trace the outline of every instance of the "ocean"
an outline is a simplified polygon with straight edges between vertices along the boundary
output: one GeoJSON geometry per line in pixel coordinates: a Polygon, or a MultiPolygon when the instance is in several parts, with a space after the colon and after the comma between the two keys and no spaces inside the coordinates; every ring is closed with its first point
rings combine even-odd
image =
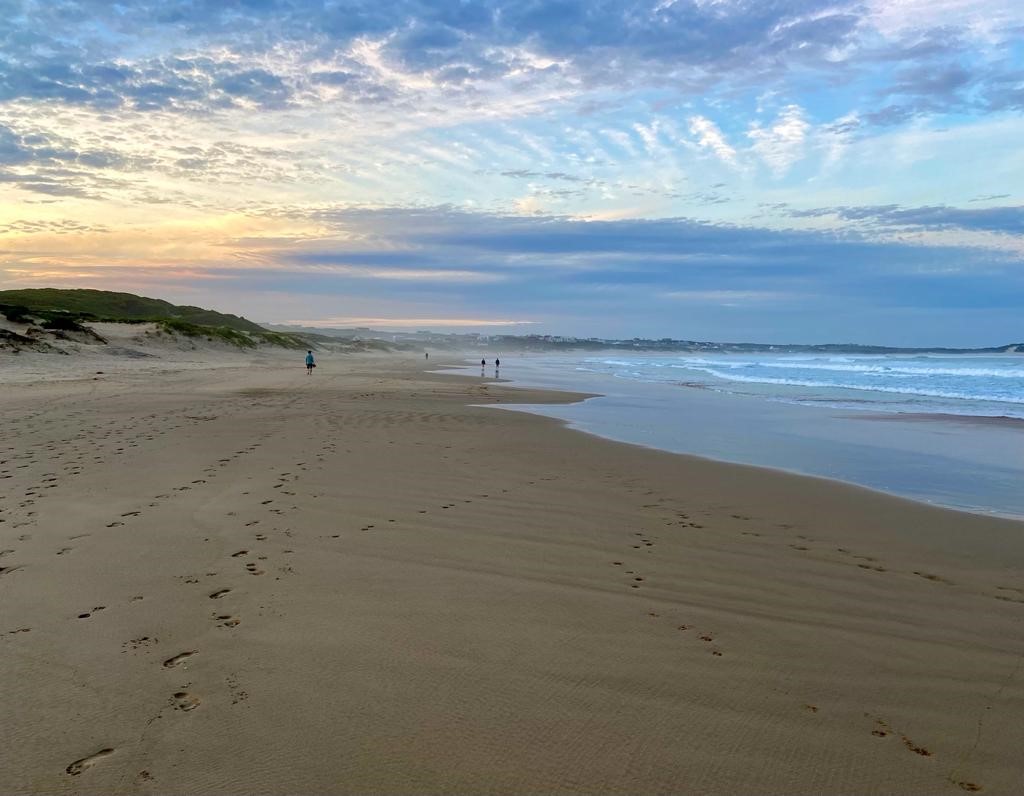
{"type": "Polygon", "coordinates": [[[941,506],[982,513],[1024,518],[1024,355],[932,355],[646,354],[617,351],[601,354],[504,356],[501,377],[515,384],[595,393],[600,396],[575,405],[514,407],[563,419],[575,428],[607,438],[680,453],[834,479],[941,506]]]}
{"type": "Polygon", "coordinates": [[[941,355],[825,356],[760,354],[727,356],[623,357],[587,357],[577,365],[581,369],[644,382],[693,383],[713,390],[799,404],[817,404],[859,411],[911,414],[948,414],[972,417],[1002,417],[1024,419],[1024,355],[973,356],[969,355],[941,355]]]}

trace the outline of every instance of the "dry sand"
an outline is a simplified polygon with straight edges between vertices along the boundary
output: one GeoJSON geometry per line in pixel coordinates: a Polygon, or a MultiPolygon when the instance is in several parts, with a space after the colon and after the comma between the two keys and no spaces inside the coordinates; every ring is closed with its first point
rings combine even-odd
{"type": "Polygon", "coordinates": [[[294,356],[288,367],[267,357],[243,367],[105,368],[99,377],[0,385],[0,684],[5,700],[0,732],[0,791],[7,793],[326,793],[353,792],[882,793],[1024,792],[1024,525],[930,508],[839,484],[650,451],[588,437],[549,419],[467,405],[568,399],[572,396],[516,392],[478,378],[430,375],[418,358],[324,360],[310,379],[294,356]]]}

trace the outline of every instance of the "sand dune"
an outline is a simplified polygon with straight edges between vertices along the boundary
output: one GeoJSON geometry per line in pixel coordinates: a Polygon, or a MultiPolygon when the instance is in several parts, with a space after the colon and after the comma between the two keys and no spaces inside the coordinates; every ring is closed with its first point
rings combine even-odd
{"type": "Polygon", "coordinates": [[[299,360],[266,357],[212,368],[110,369],[101,376],[5,385],[0,465],[0,680],[6,700],[0,739],[0,790],[13,793],[668,792],[717,793],[1015,793],[1024,790],[1024,640],[1024,528],[1022,524],[938,510],[838,484],[660,453],[586,437],[546,418],[468,405],[573,399],[570,395],[515,392],[481,379],[424,374],[419,358],[324,359],[308,379],[299,360]]]}

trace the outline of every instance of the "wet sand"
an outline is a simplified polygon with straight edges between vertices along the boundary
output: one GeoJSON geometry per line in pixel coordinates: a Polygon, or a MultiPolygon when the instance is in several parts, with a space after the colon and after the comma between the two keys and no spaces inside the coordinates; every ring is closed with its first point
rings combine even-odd
{"type": "Polygon", "coordinates": [[[570,427],[611,439],[666,451],[832,479],[942,507],[1024,521],[1024,425],[950,415],[858,412],[821,405],[793,404],[760,396],[724,393],[716,389],[685,389],[678,383],[649,382],[589,371],[587,364],[569,357],[516,357],[502,375],[516,386],[598,393],[599,397],[584,403],[550,406],[523,406],[523,410],[568,421],[570,427]]]}
{"type": "Polygon", "coordinates": [[[1024,790],[1024,524],[940,510],[840,484],[637,448],[573,432],[553,419],[468,405],[573,400],[571,395],[514,390],[478,378],[425,374],[420,358],[322,358],[314,376],[270,359],[244,367],[136,372],[125,369],[63,382],[7,384],[0,394],[0,682],[6,701],[0,732],[0,784],[10,793],[675,792],[706,793],[1015,793],[1024,790]]]}

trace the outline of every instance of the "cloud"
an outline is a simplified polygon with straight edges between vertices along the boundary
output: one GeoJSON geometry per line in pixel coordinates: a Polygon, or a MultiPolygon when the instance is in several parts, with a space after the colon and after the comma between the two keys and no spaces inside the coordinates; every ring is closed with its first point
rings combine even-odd
{"type": "Polygon", "coordinates": [[[88,224],[72,219],[44,220],[36,220],[18,219],[0,225],[0,234],[11,233],[22,235],[52,234],[59,235],[74,235],[83,233],[96,234],[103,234],[111,231],[108,226],[100,224],[88,224]]]}
{"type": "Polygon", "coordinates": [[[268,110],[287,108],[312,84],[344,89],[342,97],[365,96],[397,87],[445,87],[456,93],[481,82],[507,85],[570,80],[579,86],[626,88],[643,81],[679,81],[694,88],[717,84],[730,75],[778,76],[808,66],[830,71],[837,51],[856,45],[862,22],[854,0],[791,0],[775,4],[637,2],[633,0],[561,0],[558,4],[491,0],[469,3],[424,3],[407,0],[386,4],[362,0],[336,5],[301,0],[285,3],[223,3],[144,0],[119,6],[117,14],[99,0],[25,5],[6,18],[10,29],[2,43],[9,58],[0,63],[0,99],[50,99],[108,109],[206,111],[250,105],[268,110]],[[114,61],[103,55],[113,49],[134,55],[114,61]],[[103,25],[82,24],[100,18],[103,25]]]}
{"type": "Polygon", "coordinates": [[[91,169],[125,168],[129,165],[126,159],[113,150],[85,149],[79,148],[74,141],[51,133],[38,131],[18,131],[0,122],[0,166],[20,166],[31,165],[38,168],[46,168],[60,166],[79,165],[91,169]]]}
{"type": "Polygon", "coordinates": [[[989,40],[1007,35],[1017,26],[1024,24],[1024,12],[1017,0],[989,0],[981,4],[975,0],[902,0],[895,2],[888,0],[869,0],[866,21],[887,36],[896,36],[926,28],[943,28],[955,19],[963,31],[974,38],[989,40]]]}
{"type": "Polygon", "coordinates": [[[757,123],[753,124],[747,133],[747,137],[752,141],[751,149],[768,167],[775,176],[781,176],[805,154],[805,142],[810,125],[806,120],[803,109],[796,105],[789,105],[781,111],[776,120],[766,128],[757,123]]]}
{"type": "Polygon", "coordinates": [[[669,291],[662,295],[667,298],[689,304],[717,304],[723,306],[734,307],[762,303],[770,303],[777,306],[790,303],[795,299],[800,298],[799,294],[793,294],[767,290],[685,290],[683,291],[669,291]]]}
{"type": "MultiPolygon", "coordinates": [[[[886,293],[886,300],[916,302],[911,286],[940,278],[953,285],[949,263],[964,280],[983,263],[986,274],[967,292],[1005,298],[995,283],[1002,278],[1005,290],[1024,284],[1013,257],[977,249],[876,241],[851,233],[774,230],[728,224],[709,224],[683,218],[649,220],[581,221],[553,216],[520,217],[463,211],[439,206],[417,210],[399,209],[317,211],[317,221],[345,238],[318,241],[316,254],[281,253],[272,259],[291,262],[296,268],[330,258],[371,267],[430,268],[443,262],[447,268],[501,276],[503,293],[519,308],[535,301],[548,305],[595,286],[648,285],[660,295],[726,291],[737,295],[798,294],[813,302],[829,295],[852,301],[875,301],[889,280],[903,280],[906,292],[886,293]]],[[[464,296],[478,296],[490,287],[467,279],[453,288],[464,296]]],[[[861,218],[891,217],[895,208],[861,208],[861,218]]],[[[912,217],[919,222],[927,208],[912,217]]]]}
{"type": "MultiPolygon", "coordinates": [[[[927,230],[962,230],[1001,233],[1011,235],[1024,235],[1024,206],[1010,206],[970,209],[942,206],[901,207],[897,205],[847,206],[820,208],[805,210],[788,209],[786,214],[797,218],[826,217],[833,216],[845,221],[862,222],[879,227],[908,228],[927,230]]],[[[982,197],[981,201],[1003,197],[1004,196],[982,197]]]]}
{"type": "Polygon", "coordinates": [[[542,178],[547,179],[579,183],[586,182],[591,182],[591,180],[562,172],[536,172],[523,169],[518,170],[501,172],[501,176],[510,177],[520,179],[538,179],[542,178]]]}
{"type": "Polygon", "coordinates": [[[268,109],[282,108],[287,105],[291,92],[281,78],[263,69],[250,69],[221,76],[214,82],[213,87],[236,100],[244,100],[257,107],[268,109]]]}
{"type": "Polygon", "coordinates": [[[728,165],[737,166],[737,154],[735,149],[727,143],[720,129],[710,120],[700,115],[689,118],[689,130],[696,137],[699,146],[709,150],[722,161],[728,165]]]}
{"type": "MultiPolygon", "coordinates": [[[[502,274],[468,269],[445,269],[410,267],[370,267],[351,265],[325,264],[316,256],[296,255],[287,259],[296,266],[290,270],[307,276],[328,274],[350,278],[383,281],[455,283],[468,284],[501,282],[505,278],[502,274]]],[[[351,259],[374,259],[370,257],[356,255],[351,259]]],[[[412,256],[406,256],[406,261],[414,262],[416,258],[412,256]]],[[[341,259],[345,259],[345,255],[335,255],[341,259]]]]}

